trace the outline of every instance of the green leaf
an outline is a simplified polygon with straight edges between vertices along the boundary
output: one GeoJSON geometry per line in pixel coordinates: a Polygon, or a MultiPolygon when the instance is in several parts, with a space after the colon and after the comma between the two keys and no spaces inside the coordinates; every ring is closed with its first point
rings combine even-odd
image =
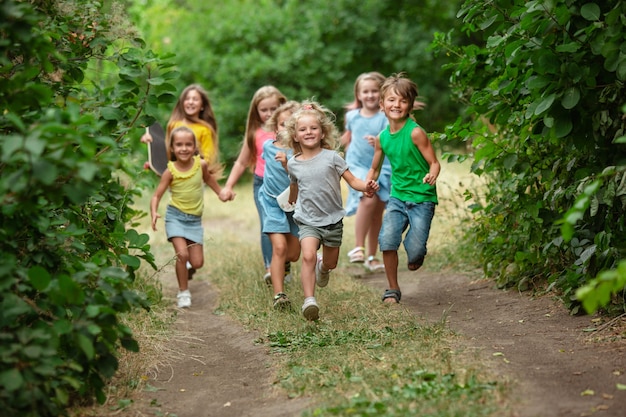
{"type": "Polygon", "coordinates": [[[108,120],[118,120],[122,118],[124,114],[120,109],[112,107],[108,106],[110,107],[105,107],[101,108],[100,112],[103,119],[108,120]]]}
{"type": "Polygon", "coordinates": [[[540,115],[551,107],[556,97],[557,96],[553,93],[545,97],[544,97],[542,101],[539,103],[535,109],[534,114],[536,115],[540,115]]]}
{"type": "Polygon", "coordinates": [[[140,267],[141,263],[139,257],[123,254],[120,255],[120,260],[126,265],[134,269],[138,269],[140,267]]]}
{"type": "Polygon", "coordinates": [[[51,185],[56,180],[58,171],[56,166],[49,162],[45,160],[39,160],[33,164],[33,173],[35,178],[40,182],[45,185],[51,185]]]}
{"type": "Polygon", "coordinates": [[[58,277],[59,288],[63,296],[64,296],[68,303],[75,304],[79,304],[84,298],[84,294],[81,288],[72,278],[67,275],[63,274],[58,277]]]}
{"type": "Polygon", "coordinates": [[[593,3],[587,3],[581,7],[581,16],[587,20],[590,21],[599,21],[601,13],[600,7],[597,4],[593,3]]]}
{"type": "Polygon", "coordinates": [[[49,285],[51,281],[51,276],[47,270],[40,266],[35,266],[30,268],[28,272],[28,276],[30,281],[34,288],[38,291],[42,291],[46,289],[49,285]]]}
{"type": "Polygon", "coordinates": [[[95,357],[95,350],[91,339],[87,337],[82,333],[78,333],[76,336],[77,345],[78,345],[88,359],[91,360],[95,357]]]}
{"type": "Polygon", "coordinates": [[[5,390],[10,393],[22,388],[24,382],[23,378],[21,374],[18,370],[13,368],[0,373],[0,385],[5,390]]]}
{"type": "Polygon", "coordinates": [[[575,107],[578,103],[580,99],[580,92],[578,88],[574,87],[570,87],[570,88],[566,90],[563,96],[561,103],[564,108],[569,110],[575,107]]]}
{"type": "Polygon", "coordinates": [[[571,131],[573,127],[573,124],[570,118],[566,116],[561,116],[555,120],[554,129],[556,138],[562,138],[568,135],[571,131]]]}

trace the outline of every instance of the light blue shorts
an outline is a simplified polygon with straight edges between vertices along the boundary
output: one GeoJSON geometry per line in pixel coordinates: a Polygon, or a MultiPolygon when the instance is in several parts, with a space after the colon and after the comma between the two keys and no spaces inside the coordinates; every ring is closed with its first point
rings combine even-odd
{"type": "Polygon", "coordinates": [[[203,228],[201,218],[202,217],[185,213],[170,205],[168,205],[166,210],[165,219],[165,224],[166,234],[168,241],[175,237],[182,237],[189,241],[200,244],[203,244],[203,228]]]}
{"type": "Polygon", "coordinates": [[[258,194],[258,199],[262,214],[262,233],[290,233],[297,237],[298,235],[298,227],[293,219],[293,212],[287,213],[281,209],[276,199],[263,191],[262,187],[258,194]]]}

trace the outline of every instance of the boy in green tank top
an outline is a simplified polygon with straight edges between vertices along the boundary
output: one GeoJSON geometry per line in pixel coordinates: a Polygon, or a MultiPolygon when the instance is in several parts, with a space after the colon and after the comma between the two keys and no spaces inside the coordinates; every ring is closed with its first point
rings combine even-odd
{"type": "Polygon", "coordinates": [[[388,77],[382,85],[380,97],[381,106],[389,122],[388,126],[376,139],[374,156],[367,180],[377,180],[384,155],[390,161],[392,173],[390,199],[387,205],[379,238],[379,244],[383,257],[388,286],[382,298],[383,302],[400,303],[401,293],[398,281],[398,250],[402,242],[407,253],[409,270],[418,270],[423,263],[427,252],[426,245],[436,204],[438,203],[435,183],[440,171],[440,166],[433,147],[425,131],[413,120],[411,113],[418,91],[415,83],[400,73],[388,77]]]}

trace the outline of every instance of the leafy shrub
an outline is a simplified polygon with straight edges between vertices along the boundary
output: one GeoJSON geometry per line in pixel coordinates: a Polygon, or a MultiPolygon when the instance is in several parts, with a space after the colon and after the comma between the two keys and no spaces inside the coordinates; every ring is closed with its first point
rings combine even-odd
{"type": "Polygon", "coordinates": [[[446,134],[472,141],[475,152],[474,172],[491,178],[486,201],[479,211],[481,215],[472,232],[479,243],[486,272],[504,286],[516,285],[521,289],[550,285],[561,290],[567,305],[575,312],[580,308],[574,291],[601,271],[614,269],[626,251],[625,187],[626,149],[623,139],[626,131],[626,121],[621,110],[626,94],[626,55],[623,50],[626,34],[623,30],[623,22],[626,18],[626,1],[596,3],[578,0],[534,1],[498,1],[489,2],[466,1],[459,14],[464,23],[461,30],[471,37],[472,45],[457,49],[449,43],[454,33],[438,37],[439,48],[449,51],[459,59],[449,67],[457,96],[469,105],[467,121],[458,121],[446,134]],[[587,185],[602,177],[595,194],[588,199],[593,203],[573,222],[566,222],[570,235],[562,236],[563,215],[576,205],[587,185]]]}
{"type": "Polygon", "coordinates": [[[166,81],[176,74],[163,71],[168,65],[139,47],[120,44],[120,31],[124,29],[114,8],[105,13],[97,2],[35,2],[5,1],[0,8],[0,31],[3,40],[0,44],[0,260],[0,386],[0,407],[6,415],[37,416],[60,416],[70,403],[94,398],[104,402],[104,385],[117,369],[117,351],[121,348],[136,351],[138,347],[129,328],[119,321],[119,314],[150,306],[145,296],[133,290],[133,279],[142,259],[154,265],[147,237],[127,227],[140,214],[130,207],[138,191],[123,184],[117,172],[125,172],[132,177],[136,172],[129,157],[135,145],[125,135],[135,124],[150,122],[143,110],[170,98],[173,87],[166,81]],[[149,72],[150,68],[161,72],[158,78],[149,72]],[[94,67],[109,74],[94,72],[94,67]]]}

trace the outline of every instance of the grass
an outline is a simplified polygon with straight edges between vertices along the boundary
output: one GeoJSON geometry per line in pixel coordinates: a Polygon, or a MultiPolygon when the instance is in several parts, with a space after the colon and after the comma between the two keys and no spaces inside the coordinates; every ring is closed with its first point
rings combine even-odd
{"type": "MultiPolygon", "coordinates": [[[[272,293],[262,281],[263,270],[259,245],[257,214],[253,202],[250,184],[241,184],[236,190],[238,195],[234,202],[222,203],[208,190],[205,202],[205,272],[220,291],[219,309],[259,335],[255,342],[269,347],[274,363],[274,381],[277,388],[291,397],[312,397],[314,406],[305,412],[303,417],[328,415],[345,416],[496,416],[504,390],[484,374],[474,359],[452,349],[455,336],[445,325],[445,317],[438,323],[427,325],[405,307],[381,303],[377,292],[350,276],[344,248],[341,253],[339,266],[332,274],[330,287],[316,290],[321,318],[316,324],[304,321],[299,308],[303,297],[299,281],[299,263],[293,266],[294,281],[285,288],[294,305],[293,311],[277,312],[272,309],[272,293]]],[[[431,269],[461,268],[475,274],[472,251],[463,251],[463,223],[470,220],[458,182],[471,180],[466,167],[445,165],[439,183],[440,202],[432,227],[427,267],[431,269]]],[[[167,340],[163,333],[170,332],[171,317],[160,317],[154,312],[129,323],[140,340],[142,354],[129,356],[122,362],[133,363],[117,381],[141,381],[141,370],[153,368],[168,361],[168,352],[160,350],[159,340],[167,340]]],[[[146,233],[150,233],[156,260],[165,267],[171,259],[171,245],[165,241],[163,230],[153,234],[144,218],[146,233]]],[[[353,216],[345,219],[344,240],[346,247],[354,240],[353,216]]],[[[140,204],[147,208],[149,195],[140,204]]]]}

